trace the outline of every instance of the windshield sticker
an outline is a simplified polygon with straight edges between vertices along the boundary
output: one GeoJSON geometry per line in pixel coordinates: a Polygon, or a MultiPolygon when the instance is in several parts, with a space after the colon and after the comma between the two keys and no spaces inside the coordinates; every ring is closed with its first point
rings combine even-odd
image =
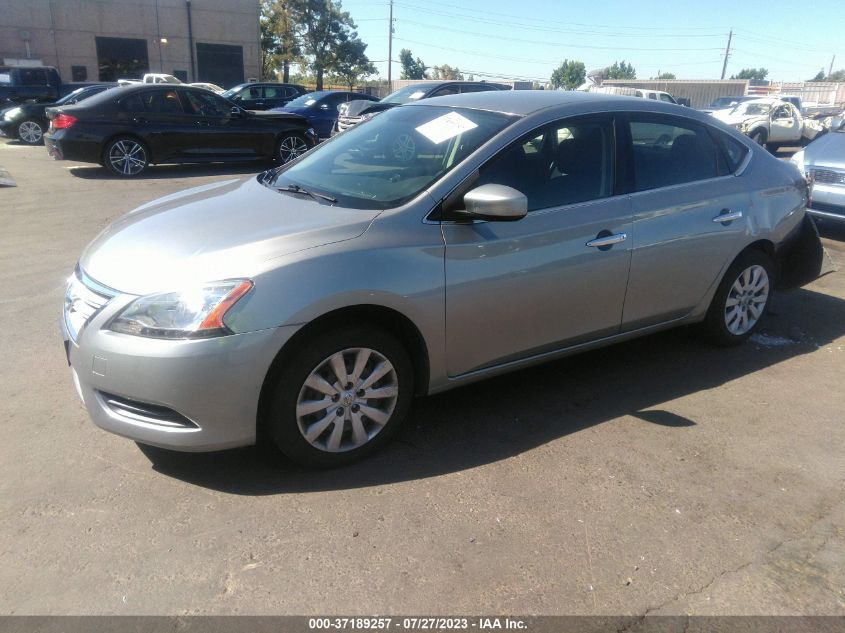
{"type": "Polygon", "coordinates": [[[457,112],[450,112],[450,113],[437,118],[416,128],[416,131],[423,135],[435,144],[439,144],[456,136],[462,133],[477,127],[477,124],[471,121],[457,112]]]}
{"type": "Polygon", "coordinates": [[[419,99],[424,95],[424,91],[417,91],[413,93],[409,96],[409,100],[414,100],[419,99]]]}
{"type": "Polygon", "coordinates": [[[3,73],[1,74],[0,75],[0,83],[10,83],[10,74],[3,73]]]}

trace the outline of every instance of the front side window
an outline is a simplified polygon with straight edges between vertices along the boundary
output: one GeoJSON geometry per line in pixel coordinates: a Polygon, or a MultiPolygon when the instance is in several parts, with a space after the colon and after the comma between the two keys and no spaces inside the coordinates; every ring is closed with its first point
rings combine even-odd
{"type": "Polygon", "coordinates": [[[674,99],[670,96],[665,94],[660,94],[659,96],[660,100],[666,102],[671,103],[675,103],[674,99]]]}
{"type": "Polygon", "coordinates": [[[547,127],[540,132],[532,132],[498,154],[481,169],[476,185],[499,184],[514,188],[527,196],[529,211],[599,199],[612,195],[614,175],[613,162],[613,124],[608,120],[565,121],[547,127]]]}
{"type": "Polygon", "coordinates": [[[231,112],[226,102],[212,94],[196,91],[185,91],[184,93],[189,112],[202,116],[228,116],[231,112]]]}
{"type": "Polygon", "coordinates": [[[279,168],[275,177],[266,181],[267,186],[283,187],[295,185],[336,198],[340,206],[364,209],[382,209],[395,207],[407,202],[455,167],[480,146],[514,120],[512,116],[484,111],[430,106],[392,108],[362,125],[356,126],[313,150],[289,167],[279,168]]]}
{"type": "Polygon", "coordinates": [[[670,121],[636,120],[629,122],[632,146],[635,191],[641,191],[716,177],[725,173],[719,150],[703,126],[692,123],[670,121]]]}

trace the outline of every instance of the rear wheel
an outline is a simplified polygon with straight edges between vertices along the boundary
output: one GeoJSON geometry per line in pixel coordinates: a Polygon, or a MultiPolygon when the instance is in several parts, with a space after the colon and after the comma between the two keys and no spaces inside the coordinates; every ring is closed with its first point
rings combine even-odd
{"type": "Polygon", "coordinates": [[[124,177],[134,177],[140,175],[147,167],[149,163],[149,153],[145,146],[136,139],[128,137],[121,137],[108,142],[103,154],[103,161],[106,168],[116,175],[124,177]]]}
{"type": "Polygon", "coordinates": [[[738,257],[727,271],[713,298],[702,327],[705,334],[710,341],[721,346],[731,346],[740,344],[750,337],[758,326],[770,302],[772,294],[774,265],[769,257],[761,251],[749,250],[738,257]]]}
{"type": "Polygon", "coordinates": [[[302,136],[295,134],[289,134],[281,137],[277,143],[275,155],[276,159],[283,164],[287,163],[308,151],[308,144],[302,136]]]}
{"type": "Polygon", "coordinates": [[[270,435],[279,449],[291,459],[303,465],[315,467],[328,467],[342,465],[359,459],[379,448],[395,433],[409,409],[413,391],[413,370],[406,350],[392,334],[370,328],[357,328],[346,330],[333,330],[317,336],[279,373],[269,417],[265,422],[270,435]]]}
{"type": "Polygon", "coordinates": [[[17,128],[17,135],[20,141],[29,145],[37,145],[43,143],[43,132],[44,134],[43,124],[39,121],[32,119],[28,119],[21,122],[17,128]]]}

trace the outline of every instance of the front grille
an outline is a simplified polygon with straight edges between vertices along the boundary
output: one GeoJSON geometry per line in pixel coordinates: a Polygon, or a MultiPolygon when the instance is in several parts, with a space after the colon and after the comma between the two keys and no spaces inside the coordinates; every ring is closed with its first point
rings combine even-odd
{"type": "Polygon", "coordinates": [[[812,211],[818,211],[840,215],[845,217],[845,206],[842,206],[812,201],[809,208],[812,211]]]}
{"type": "Polygon", "coordinates": [[[170,428],[199,429],[198,425],[183,415],[165,406],[146,403],[102,392],[97,392],[103,404],[118,416],[130,421],[141,422],[170,428]]]}
{"type": "Polygon", "coordinates": [[[114,297],[115,293],[91,280],[84,275],[78,268],[69,281],[66,291],[64,306],[64,317],[68,332],[72,340],[76,341],[79,333],[86,323],[114,297]]]}
{"type": "Polygon", "coordinates": [[[811,174],[814,181],[818,183],[828,184],[845,185],[845,172],[841,172],[828,169],[812,169],[811,174]]]}

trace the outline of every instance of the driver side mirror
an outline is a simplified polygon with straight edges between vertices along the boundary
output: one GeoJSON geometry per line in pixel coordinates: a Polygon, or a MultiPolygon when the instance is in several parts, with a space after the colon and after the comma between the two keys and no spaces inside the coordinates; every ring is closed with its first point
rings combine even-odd
{"type": "Polygon", "coordinates": [[[475,188],[465,194],[463,199],[465,210],[461,215],[466,215],[473,219],[477,219],[489,221],[516,221],[522,219],[527,214],[528,204],[527,197],[521,192],[508,186],[496,184],[486,184],[475,188]]]}
{"type": "Polygon", "coordinates": [[[243,114],[243,110],[239,107],[237,106],[233,106],[230,111],[231,115],[234,116],[240,116],[243,114]]]}

